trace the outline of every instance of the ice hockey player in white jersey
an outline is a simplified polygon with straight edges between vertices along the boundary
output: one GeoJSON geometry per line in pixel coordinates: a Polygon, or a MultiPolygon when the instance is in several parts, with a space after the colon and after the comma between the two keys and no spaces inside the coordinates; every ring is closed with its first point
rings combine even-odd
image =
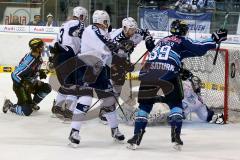
{"type": "MultiPolygon", "coordinates": [[[[80,53],[82,33],[84,29],[84,25],[86,18],[87,20],[88,13],[86,9],[84,7],[78,6],[73,9],[73,16],[71,20],[69,20],[62,24],[58,37],[58,42],[56,42],[55,47],[58,53],[55,53],[54,62],[54,67],[56,71],[57,77],[61,85],[61,86],[58,91],[58,94],[52,108],[52,113],[56,115],[58,117],[63,117],[68,118],[72,116],[72,112],[70,111],[75,106],[77,98],[75,95],[69,95],[64,89],[64,87],[68,87],[68,85],[70,85],[75,84],[77,79],[76,74],[78,73],[74,72],[72,73],[64,80],[66,81],[62,82],[60,77],[59,70],[58,66],[63,64],[67,62],[66,61],[80,53]],[[65,106],[67,107],[63,107],[63,104],[67,105],[65,106]],[[70,110],[68,110],[69,107],[70,110]]],[[[66,69],[68,66],[66,65],[66,69]]]]}
{"type": "Polygon", "coordinates": [[[115,112],[115,98],[112,90],[112,86],[109,79],[109,76],[107,76],[107,71],[106,64],[108,59],[111,58],[112,54],[117,53],[121,45],[118,42],[114,41],[108,37],[108,28],[110,25],[110,20],[109,16],[107,12],[102,10],[96,10],[93,14],[93,25],[89,25],[84,31],[82,37],[81,50],[81,54],[78,55],[79,59],[85,63],[85,66],[81,68],[83,74],[82,81],[82,90],[85,89],[83,93],[79,97],[78,102],[74,110],[72,119],[70,137],[69,135],[70,144],[74,147],[78,146],[80,142],[80,138],[79,133],[82,125],[82,121],[85,120],[86,115],[90,108],[92,102],[93,94],[93,88],[96,93],[98,98],[102,100],[100,107],[104,108],[107,113],[105,115],[108,121],[108,123],[111,129],[111,133],[113,138],[119,141],[123,141],[125,139],[124,135],[120,132],[118,128],[118,124],[115,112]]]}
{"type": "Polygon", "coordinates": [[[188,117],[188,115],[195,112],[199,119],[200,119],[203,121],[211,123],[222,124],[224,123],[223,114],[217,114],[212,110],[205,104],[204,103],[201,97],[201,79],[198,77],[193,75],[189,70],[183,69],[182,70],[182,75],[181,77],[183,81],[184,98],[182,102],[183,104],[183,108],[184,116],[187,117],[188,117]]]}
{"type": "MultiPolygon", "coordinates": [[[[136,20],[131,17],[127,17],[122,20],[122,28],[120,28],[110,33],[111,39],[120,43],[130,43],[128,44],[130,48],[128,53],[124,52],[123,50],[119,50],[117,55],[116,53],[112,58],[112,62],[110,65],[111,70],[110,74],[111,82],[112,83],[114,92],[118,99],[119,95],[120,96],[122,88],[125,82],[125,79],[126,73],[130,72],[134,70],[134,68],[131,63],[130,59],[130,55],[133,51],[136,46],[148,35],[150,35],[150,34],[147,30],[139,29],[136,20]]],[[[107,121],[104,115],[105,112],[102,108],[100,111],[99,117],[105,125],[107,121]]]]}

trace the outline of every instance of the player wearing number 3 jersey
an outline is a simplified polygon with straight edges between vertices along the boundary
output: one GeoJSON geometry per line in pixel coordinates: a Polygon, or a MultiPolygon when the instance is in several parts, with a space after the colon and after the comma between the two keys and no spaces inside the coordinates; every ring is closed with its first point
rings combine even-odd
{"type": "MultiPolygon", "coordinates": [[[[88,13],[86,9],[80,6],[73,8],[73,16],[71,20],[69,20],[62,24],[58,36],[58,41],[55,45],[57,44],[58,48],[58,53],[55,53],[54,67],[55,67],[57,77],[61,85],[61,86],[58,90],[58,94],[56,100],[53,105],[52,110],[53,114],[54,114],[58,117],[62,117],[67,118],[72,116],[71,109],[74,109],[74,104],[77,99],[76,95],[72,95],[65,90],[64,88],[68,88],[68,87],[77,83],[78,77],[77,71],[72,73],[68,75],[65,76],[68,78],[62,78],[62,75],[60,75],[59,70],[61,70],[61,66],[59,69],[59,66],[65,65],[66,67],[64,68],[68,68],[68,66],[66,66],[68,60],[72,59],[75,56],[80,53],[81,45],[81,40],[82,34],[84,30],[84,25],[85,21],[87,18],[88,13]],[[63,105],[64,103],[70,110],[66,109],[65,111],[63,105]],[[65,79],[62,83],[61,79],[65,79]]],[[[76,63],[71,65],[76,65],[75,69],[77,67],[76,63]]]]}
{"type": "MultiPolygon", "coordinates": [[[[148,116],[152,109],[153,105],[158,95],[162,94],[158,93],[160,89],[162,90],[166,101],[171,111],[168,119],[171,126],[171,139],[175,146],[173,147],[180,150],[183,143],[180,137],[181,130],[182,126],[183,112],[182,104],[183,94],[182,84],[179,76],[179,72],[181,67],[181,63],[182,59],[189,57],[200,56],[204,55],[207,51],[216,47],[216,42],[213,38],[208,39],[203,42],[197,42],[185,37],[188,31],[188,26],[185,22],[178,20],[172,21],[170,32],[173,34],[162,39],[154,45],[151,38],[146,38],[145,42],[147,47],[149,51],[149,55],[147,60],[145,64],[141,70],[139,78],[141,81],[138,97],[139,106],[139,110],[136,114],[135,122],[134,135],[128,142],[130,144],[129,148],[136,149],[136,145],[140,145],[141,140],[146,128],[148,120],[148,116]]],[[[220,37],[224,35],[218,35],[220,37]]]]}

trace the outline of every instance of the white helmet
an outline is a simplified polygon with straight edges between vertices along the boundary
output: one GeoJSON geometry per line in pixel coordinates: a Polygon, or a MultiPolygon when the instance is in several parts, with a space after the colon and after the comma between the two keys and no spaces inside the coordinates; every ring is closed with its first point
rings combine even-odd
{"type": "Polygon", "coordinates": [[[128,18],[124,18],[122,21],[122,28],[124,29],[125,26],[126,30],[127,32],[129,28],[137,29],[138,27],[137,22],[135,21],[136,20],[131,17],[126,17],[128,18]]]}
{"type": "Polygon", "coordinates": [[[79,18],[82,14],[84,20],[87,19],[88,15],[88,12],[86,8],[79,6],[77,8],[76,6],[73,10],[73,16],[74,16],[79,18]]]}
{"type": "Polygon", "coordinates": [[[93,14],[92,19],[93,17],[93,23],[101,24],[105,25],[104,22],[105,20],[107,23],[109,28],[110,24],[110,18],[107,12],[103,10],[96,10],[93,14]]]}

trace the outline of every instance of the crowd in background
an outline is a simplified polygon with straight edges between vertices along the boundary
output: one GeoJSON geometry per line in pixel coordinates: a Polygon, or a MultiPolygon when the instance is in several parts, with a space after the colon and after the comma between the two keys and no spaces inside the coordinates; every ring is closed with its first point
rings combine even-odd
{"type": "MultiPolygon", "coordinates": [[[[41,15],[34,15],[34,20],[29,22],[27,25],[39,26],[43,26],[54,27],[58,26],[57,22],[54,19],[53,15],[50,12],[47,16],[47,20],[46,22],[42,21],[41,15]]],[[[22,25],[19,20],[19,17],[15,15],[14,15],[12,19],[12,22],[8,24],[11,25],[22,25]]]]}

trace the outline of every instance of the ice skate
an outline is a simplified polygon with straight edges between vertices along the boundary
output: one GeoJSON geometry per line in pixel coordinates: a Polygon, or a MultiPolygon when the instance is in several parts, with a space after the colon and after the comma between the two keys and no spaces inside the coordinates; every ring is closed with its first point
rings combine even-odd
{"type": "Polygon", "coordinates": [[[211,121],[208,123],[222,124],[224,124],[224,117],[223,113],[221,114],[214,114],[211,121]]]}
{"type": "Polygon", "coordinates": [[[40,107],[39,106],[35,104],[35,105],[32,106],[32,110],[35,111],[41,110],[40,109],[40,107]]]}
{"type": "Polygon", "coordinates": [[[99,116],[100,122],[101,123],[105,125],[109,124],[108,123],[106,117],[102,114],[100,112],[99,116]]]}
{"type": "Polygon", "coordinates": [[[67,109],[66,109],[62,112],[64,112],[64,118],[68,120],[72,120],[73,112],[71,110],[67,109]]]}
{"type": "Polygon", "coordinates": [[[13,104],[9,99],[5,99],[4,102],[4,104],[2,109],[3,113],[7,113],[8,109],[9,111],[12,106],[13,108],[13,104]]]}
{"type": "Polygon", "coordinates": [[[126,147],[129,149],[136,150],[137,148],[137,146],[139,146],[141,142],[143,135],[145,132],[145,130],[141,130],[141,132],[137,134],[135,134],[132,138],[127,141],[127,143],[128,143],[130,144],[126,147]]]}
{"type": "Polygon", "coordinates": [[[79,131],[75,129],[72,129],[70,134],[69,138],[68,138],[70,142],[69,145],[70,147],[77,148],[79,146],[80,142],[80,140],[79,131]]]}
{"type": "Polygon", "coordinates": [[[71,123],[73,115],[72,111],[68,109],[65,109],[63,112],[63,118],[62,116],[63,122],[64,124],[68,124],[71,123]]]}
{"type": "Polygon", "coordinates": [[[53,114],[54,116],[55,114],[55,117],[62,119],[63,119],[65,114],[64,113],[63,109],[61,107],[57,106],[54,105],[51,110],[53,114]]]}
{"type": "Polygon", "coordinates": [[[113,137],[115,141],[120,142],[122,142],[125,138],[125,136],[119,131],[118,127],[116,128],[111,128],[111,132],[112,136],[113,137]]]}
{"type": "Polygon", "coordinates": [[[173,149],[174,148],[176,150],[181,151],[182,150],[183,142],[180,137],[180,134],[178,134],[175,132],[175,128],[173,127],[172,126],[171,133],[171,139],[172,143],[174,143],[173,149]]]}

